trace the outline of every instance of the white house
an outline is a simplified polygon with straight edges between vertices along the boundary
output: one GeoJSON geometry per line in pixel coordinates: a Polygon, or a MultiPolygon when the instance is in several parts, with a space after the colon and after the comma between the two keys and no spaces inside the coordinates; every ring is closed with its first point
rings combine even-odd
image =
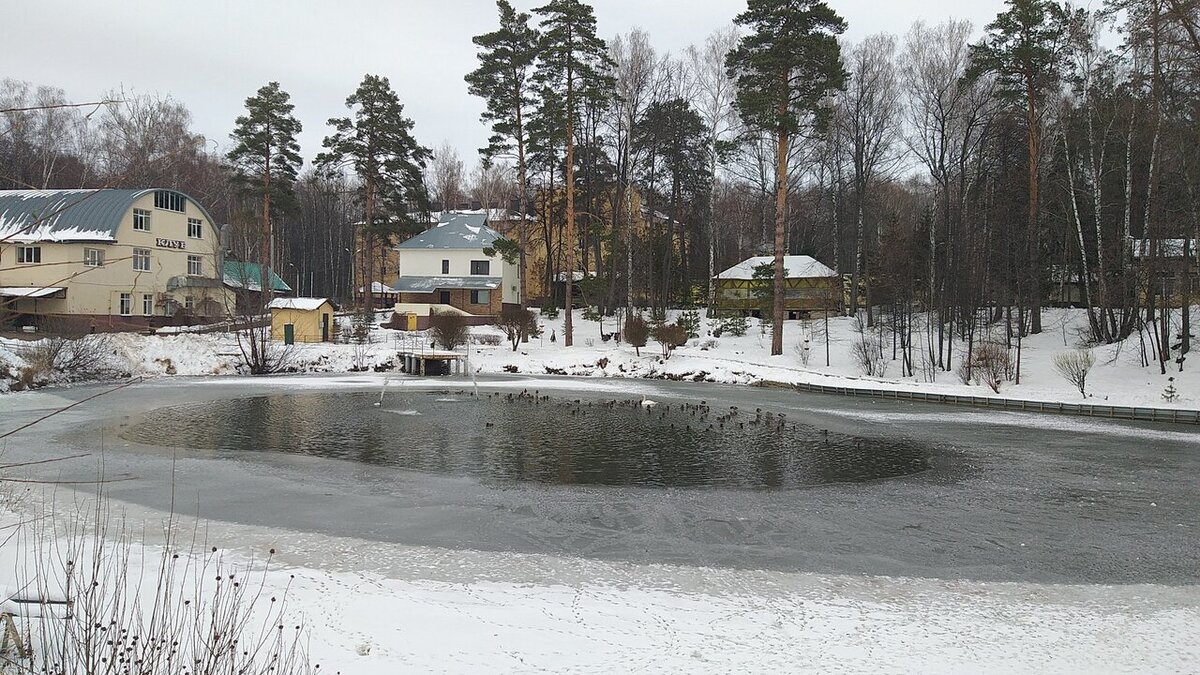
{"type": "Polygon", "coordinates": [[[428,308],[437,305],[450,306],[472,315],[494,318],[505,304],[520,304],[519,265],[504,260],[498,252],[490,249],[503,236],[490,227],[487,213],[447,213],[442,214],[435,226],[397,246],[398,276],[391,289],[399,295],[397,308],[428,315],[428,308]]]}

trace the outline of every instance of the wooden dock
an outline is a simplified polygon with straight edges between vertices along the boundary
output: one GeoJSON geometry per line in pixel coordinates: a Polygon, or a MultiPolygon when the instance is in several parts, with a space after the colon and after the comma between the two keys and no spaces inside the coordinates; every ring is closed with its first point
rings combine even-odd
{"type": "Polygon", "coordinates": [[[467,354],[462,352],[425,349],[402,349],[398,353],[402,363],[404,372],[423,376],[429,374],[466,374],[467,354]]]}

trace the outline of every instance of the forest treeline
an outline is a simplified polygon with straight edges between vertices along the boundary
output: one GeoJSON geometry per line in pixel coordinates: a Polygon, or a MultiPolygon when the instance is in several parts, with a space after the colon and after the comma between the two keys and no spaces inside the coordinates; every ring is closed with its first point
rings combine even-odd
{"type": "Polygon", "coordinates": [[[835,8],[814,0],[752,0],[733,23],[675,54],[656,49],[651,36],[639,28],[603,41],[590,6],[575,0],[554,0],[527,13],[499,0],[496,30],[474,38],[480,61],[463,85],[482,101],[492,137],[477,160],[460,158],[451,146],[424,147],[419,125],[404,117],[402,99],[385,78],[367,75],[347,101],[348,117],[328,121],[328,136],[313,165],[303,168],[292,138],[279,138],[277,120],[296,120],[284,89],[272,82],[247,100],[247,111],[229,111],[239,157],[195,133],[186,106],[168,96],[111,92],[96,102],[69,101],[61,90],[6,79],[0,87],[0,188],[167,186],[199,198],[216,218],[256,233],[269,218],[279,273],[302,293],[351,298],[353,259],[426,227],[430,210],[483,207],[530,214],[528,224],[513,231],[542,263],[526,271],[553,286],[566,270],[597,276],[586,302],[612,308],[629,305],[658,309],[709,303],[712,274],[753,254],[810,254],[847,277],[846,310],[910,331],[913,312],[922,312],[930,357],[948,371],[955,337],[967,340],[982,323],[1003,321],[1016,336],[1042,331],[1041,308],[1055,303],[1088,307],[1092,342],[1115,342],[1142,331],[1161,364],[1190,347],[1186,311],[1181,333],[1171,334],[1171,311],[1197,292],[1200,195],[1200,3],[1195,0],[1111,0],[1096,10],[1041,0],[1009,0],[994,21],[980,28],[958,20],[915,24],[901,35],[875,34],[850,42],[835,8]]]}

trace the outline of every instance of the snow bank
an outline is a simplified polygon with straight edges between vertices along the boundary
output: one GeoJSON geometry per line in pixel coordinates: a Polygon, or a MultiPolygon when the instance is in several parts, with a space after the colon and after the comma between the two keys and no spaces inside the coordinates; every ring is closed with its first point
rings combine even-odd
{"type": "MultiPolygon", "coordinates": [[[[257,590],[254,597],[286,599],[283,620],[306,631],[307,652],[322,672],[355,674],[537,672],[572,673],[777,673],[830,672],[961,673],[985,668],[993,673],[1110,672],[1187,672],[1200,660],[1194,627],[1200,619],[1200,592],[1195,587],[1035,585],[828,575],[617,563],[554,556],[449,550],[324,537],[226,524],[208,524],[204,546],[221,546],[220,556],[257,590]],[[269,549],[274,560],[269,570],[262,565],[269,549]]],[[[157,544],[147,539],[130,545],[130,560],[157,560],[157,544]]],[[[153,572],[135,580],[133,592],[152,595],[153,572]]],[[[29,559],[11,550],[15,539],[0,554],[6,560],[29,559]]],[[[184,533],[195,527],[184,517],[175,524],[184,533]]],[[[152,523],[132,531],[163,532],[152,523]]]]}
{"type": "MultiPolygon", "coordinates": [[[[563,346],[563,318],[542,319],[543,335],[513,351],[497,327],[475,327],[469,354],[472,370],[483,373],[514,372],[537,375],[570,375],[583,377],[669,379],[741,384],[771,381],[980,396],[996,396],[1040,401],[1194,409],[1200,406],[1200,364],[1179,371],[1176,363],[1168,363],[1168,374],[1160,374],[1157,362],[1141,366],[1142,346],[1136,334],[1121,344],[1091,347],[1096,362],[1088,379],[1086,398],[1053,368],[1054,355],[1075,350],[1087,319],[1082,310],[1045,310],[1042,334],[1027,337],[1022,344],[1021,383],[1004,382],[998,394],[980,384],[963,384],[956,373],[917,366],[915,377],[902,377],[889,340],[884,346],[885,376],[869,377],[860,374],[852,351],[859,337],[853,319],[841,317],[829,319],[827,366],[824,321],[786,323],[784,355],[770,356],[770,335],[752,318],[745,336],[710,337],[717,323],[701,318],[700,338],[692,339],[665,361],[653,340],[637,354],[628,344],[602,340],[602,333],[620,330],[612,318],[601,324],[575,316],[575,346],[563,346]],[[805,366],[798,348],[807,337],[810,356],[805,366]],[[1163,397],[1169,384],[1178,394],[1172,402],[1163,397]]],[[[241,355],[232,334],[183,334],[165,336],[123,335],[115,337],[127,371],[136,376],[214,376],[240,373],[241,355]]],[[[428,337],[374,327],[369,345],[315,344],[294,346],[288,372],[352,372],[356,370],[394,368],[401,341],[420,344],[428,337]]],[[[955,371],[967,346],[956,341],[951,360],[955,371]]],[[[0,351],[0,360],[14,361],[16,356],[0,351]]],[[[1196,324],[1200,326],[1200,312],[1194,311],[1196,324]]],[[[919,343],[914,352],[925,351],[919,343]]]]}

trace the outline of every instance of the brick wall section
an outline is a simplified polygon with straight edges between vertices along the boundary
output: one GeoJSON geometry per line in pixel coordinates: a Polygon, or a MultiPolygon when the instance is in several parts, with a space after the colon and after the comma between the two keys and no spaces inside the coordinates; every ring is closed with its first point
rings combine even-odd
{"type": "MultiPolygon", "coordinates": [[[[462,289],[450,290],[450,305],[460,309],[471,314],[483,316],[495,316],[499,314],[503,306],[503,295],[500,288],[489,290],[489,304],[474,304],[470,303],[471,291],[462,289]]],[[[441,304],[440,292],[432,293],[401,293],[399,303],[418,303],[441,304]]]]}

